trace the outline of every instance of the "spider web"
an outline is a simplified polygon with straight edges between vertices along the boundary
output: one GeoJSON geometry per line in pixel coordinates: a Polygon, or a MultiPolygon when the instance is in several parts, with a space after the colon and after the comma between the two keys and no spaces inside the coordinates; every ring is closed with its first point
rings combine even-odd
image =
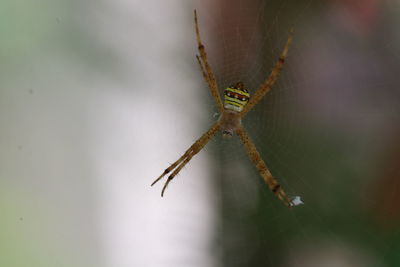
{"type": "Polygon", "coordinates": [[[335,1],[321,3],[317,1],[260,1],[250,4],[245,1],[236,1],[198,9],[202,34],[219,86],[223,88],[240,80],[253,92],[267,76],[286,42],[290,26],[295,26],[295,36],[283,72],[271,92],[248,114],[243,123],[271,171],[290,195],[301,195],[306,205],[290,210],[285,209],[267,188],[238,140],[227,140],[217,137],[208,151],[219,163],[215,177],[221,199],[221,221],[216,243],[221,250],[223,266],[325,266],[329,264],[336,266],[395,266],[400,262],[396,252],[399,248],[399,229],[393,226],[399,223],[399,204],[387,204],[399,199],[393,196],[400,194],[397,163],[384,164],[386,157],[399,159],[388,147],[398,144],[398,128],[392,124],[398,120],[399,93],[395,70],[399,67],[398,38],[391,29],[390,11],[394,4],[379,4],[369,0],[368,7],[363,7],[363,3],[335,1]],[[388,193],[379,184],[384,180],[392,185],[388,193]]]}
{"type": "Polygon", "coordinates": [[[157,266],[274,266],[353,266],[400,266],[400,169],[399,84],[398,73],[400,61],[399,4],[394,1],[362,0],[308,0],[158,1],[94,0],[76,1],[11,1],[1,1],[0,85],[0,266],[157,266]],[[171,163],[178,158],[217,118],[215,106],[193,55],[197,54],[192,11],[195,7],[198,13],[200,28],[220,89],[241,79],[252,93],[269,74],[286,41],[291,27],[295,28],[294,41],[282,72],[273,89],[243,120],[244,125],[270,170],[289,195],[301,195],[305,205],[288,210],[267,188],[237,138],[224,139],[218,134],[171,183],[164,198],[160,197],[161,184],[150,188],[151,182],[171,163]]]}

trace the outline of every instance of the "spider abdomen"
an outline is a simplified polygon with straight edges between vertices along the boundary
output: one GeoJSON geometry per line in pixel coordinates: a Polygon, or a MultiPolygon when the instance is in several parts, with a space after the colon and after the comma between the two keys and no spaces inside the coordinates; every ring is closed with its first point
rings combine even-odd
{"type": "Polygon", "coordinates": [[[224,137],[231,137],[236,129],[238,129],[241,125],[241,118],[240,113],[243,109],[244,106],[248,103],[250,95],[248,91],[244,86],[242,82],[237,82],[237,83],[228,87],[224,91],[224,110],[222,116],[221,114],[220,123],[221,128],[224,137]]]}
{"type": "Polygon", "coordinates": [[[238,82],[238,83],[228,87],[224,90],[224,108],[230,110],[237,112],[241,112],[249,100],[250,95],[248,91],[244,86],[242,82],[238,82]]]}

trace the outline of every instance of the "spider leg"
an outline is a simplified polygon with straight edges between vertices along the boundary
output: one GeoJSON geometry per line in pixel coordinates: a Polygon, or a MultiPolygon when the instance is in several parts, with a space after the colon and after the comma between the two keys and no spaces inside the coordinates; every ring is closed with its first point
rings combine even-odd
{"type": "Polygon", "coordinates": [[[168,167],[151,185],[152,186],[160,180],[166,175],[173,170],[172,174],[170,174],[165,183],[160,196],[163,196],[164,192],[168,185],[172,180],[181,170],[192,158],[195,155],[203,149],[204,147],[220,128],[219,122],[217,122],[206,132],[193,144],[190,147],[179,159],[168,167]]]}
{"type": "Polygon", "coordinates": [[[181,170],[192,158],[196,153],[191,153],[173,172],[167,179],[167,180],[164,185],[161,194],[161,196],[163,196],[166,189],[168,185],[173,179],[181,170]]]}
{"type": "Polygon", "coordinates": [[[195,25],[196,35],[200,57],[196,56],[202,69],[203,75],[206,81],[207,82],[212,95],[217,105],[220,112],[222,113],[223,109],[223,104],[219,93],[218,92],[218,88],[216,80],[210,65],[209,64],[207,54],[205,50],[205,48],[201,40],[200,33],[198,25],[197,13],[195,9],[194,11],[194,15],[195,25]]]}
{"type": "Polygon", "coordinates": [[[265,163],[262,159],[254,144],[242,126],[235,131],[240,138],[244,146],[246,151],[253,163],[256,167],[266,183],[270,189],[286,206],[290,207],[296,205],[289,198],[278,182],[277,182],[268,169],[265,163]]]}
{"type": "Polygon", "coordinates": [[[192,145],[184,154],[184,155],[180,157],[177,161],[172,164],[166,169],[164,171],[151,185],[152,186],[158,182],[160,180],[167,174],[177,167],[181,162],[185,160],[185,159],[191,151],[192,147],[192,145]]]}
{"type": "Polygon", "coordinates": [[[293,27],[290,31],[287,41],[281,54],[279,58],[271,72],[269,76],[261,85],[250,99],[249,101],[244,108],[241,113],[241,118],[256,105],[265,95],[265,94],[269,92],[276,81],[282,69],[289,50],[291,44],[293,39],[293,27]]]}
{"type": "MultiPolygon", "coordinates": [[[[196,54],[196,58],[200,66],[204,80],[206,81],[210,89],[211,91],[212,89],[211,90],[212,87],[211,82],[208,75],[207,74],[205,70],[202,62],[199,56],[197,55],[196,54]]],[[[217,104],[218,104],[218,100],[213,96],[217,104]]]]}

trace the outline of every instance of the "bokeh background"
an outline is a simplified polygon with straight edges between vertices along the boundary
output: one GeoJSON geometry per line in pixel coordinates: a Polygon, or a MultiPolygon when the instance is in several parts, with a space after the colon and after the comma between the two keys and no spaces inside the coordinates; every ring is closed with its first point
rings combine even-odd
{"type": "Polygon", "coordinates": [[[93,266],[99,267],[146,266],[292,266],[374,267],[400,266],[400,31],[400,2],[385,0],[258,0],[183,1],[1,0],[0,7],[0,267],[93,266]],[[171,163],[179,157],[219,116],[195,59],[196,47],[192,10],[197,8],[201,31],[220,89],[241,79],[252,93],[267,76],[285,43],[290,28],[295,27],[295,38],[283,71],[275,87],[245,119],[243,123],[272,172],[289,194],[302,196],[305,205],[288,210],[268,190],[237,139],[226,140],[217,135],[171,183],[164,198],[160,197],[161,184],[150,188],[151,182],[171,163]]]}

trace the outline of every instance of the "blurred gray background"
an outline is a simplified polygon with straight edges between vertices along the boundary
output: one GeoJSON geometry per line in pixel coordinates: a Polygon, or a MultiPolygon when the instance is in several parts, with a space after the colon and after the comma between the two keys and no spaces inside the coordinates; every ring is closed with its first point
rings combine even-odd
{"type": "Polygon", "coordinates": [[[297,266],[372,267],[400,265],[400,84],[398,76],[400,63],[399,2],[379,0],[313,0],[131,1],[1,0],[0,8],[0,266],[11,267],[38,266],[150,266],[297,266]],[[295,38],[282,74],[272,92],[244,119],[243,123],[270,169],[290,195],[301,195],[306,205],[289,210],[277,200],[265,185],[237,139],[223,140],[219,134],[182,171],[167,189],[164,199],[160,197],[161,185],[150,187],[151,182],[176,159],[219,117],[195,59],[196,47],[192,12],[197,8],[201,32],[220,89],[240,80],[253,92],[268,75],[287,38],[290,27],[295,27],[295,38]]]}

